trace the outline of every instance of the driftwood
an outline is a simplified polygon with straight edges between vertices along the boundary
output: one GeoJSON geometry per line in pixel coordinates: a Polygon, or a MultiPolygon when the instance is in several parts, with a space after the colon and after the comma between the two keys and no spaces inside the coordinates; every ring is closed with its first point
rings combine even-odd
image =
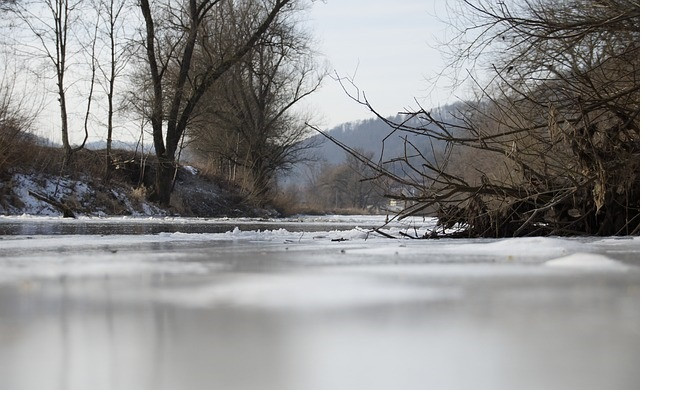
{"type": "Polygon", "coordinates": [[[72,209],[62,202],[56,199],[49,196],[45,195],[29,190],[28,193],[39,200],[47,203],[51,205],[60,210],[63,214],[63,218],[76,218],[76,216],[72,209]]]}

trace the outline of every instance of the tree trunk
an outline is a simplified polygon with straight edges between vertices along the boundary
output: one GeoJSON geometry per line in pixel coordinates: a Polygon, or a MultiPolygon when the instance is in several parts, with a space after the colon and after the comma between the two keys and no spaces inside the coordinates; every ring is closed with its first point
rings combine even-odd
{"type": "Polygon", "coordinates": [[[109,83],[108,102],[108,118],[107,131],[106,152],[106,156],[105,179],[107,182],[110,179],[112,170],[112,143],[113,121],[113,116],[114,112],[113,103],[114,79],[114,66],[112,66],[112,76],[109,83]]]}
{"type": "Polygon", "coordinates": [[[69,9],[67,0],[62,2],[57,3],[54,12],[54,30],[56,51],[55,56],[55,65],[57,76],[57,85],[59,98],[61,121],[61,128],[62,142],[64,153],[64,158],[63,163],[64,167],[69,164],[73,151],[69,140],[67,112],[66,94],[64,83],[64,79],[66,68],[66,58],[67,22],[69,9]]]}
{"type": "Polygon", "coordinates": [[[158,202],[162,207],[168,207],[170,204],[170,200],[175,172],[175,162],[174,158],[163,157],[159,157],[156,173],[156,189],[155,189],[158,202]]]}
{"type": "Polygon", "coordinates": [[[63,166],[67,166],[70,162],[73,151],[69,139],[66,97],[63,81],[64,73],[61,67],[57,65],[58,83],[57,81],[60,108],[61,124],[61,130],[62,146],[64,151],[63,166]]]}

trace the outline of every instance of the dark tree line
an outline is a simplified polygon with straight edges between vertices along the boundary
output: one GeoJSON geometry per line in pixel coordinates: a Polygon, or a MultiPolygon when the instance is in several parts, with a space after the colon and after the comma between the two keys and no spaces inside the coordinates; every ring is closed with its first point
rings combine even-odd
{"type": "MultiPolygon", "coordinates": [[[[351,149],[345,148],[375,170],[376,175],[420,191],[414,195],[387,195],[411,203],[402,215],[430,211],[438,214],[443,231],[452,228],[451,236],[492,237],[537,235],[613,235],[640,234],[640,59],[640,7],[638,2],[623,0],[589,0],[574,2],[555,0],[526,0],[516,3],[493,1],[464,1],[456,3],[451,22],[456,36],[443,46],[456,86],[474,86],[480,95],[475,102],[465,102],[448,123],[421,108],[405,115],[420,125],[387,121],[393,128],[447,143],[440,160],[425,158],[420,166],[408,159],[420,154],[407,137],[404,141],[405,151],[401,156],[374,162],[351,149]]],[[[360,103],[372,109],[371,104],[358,94],[350,94],[360,103]]]]}

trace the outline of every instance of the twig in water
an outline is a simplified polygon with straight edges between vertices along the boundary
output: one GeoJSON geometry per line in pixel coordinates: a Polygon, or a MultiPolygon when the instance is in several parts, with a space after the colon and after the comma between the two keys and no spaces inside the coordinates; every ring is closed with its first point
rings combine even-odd
{"type": "Polygon", "coordinates": [[[388,238],[393,239],[397,238],[393,236],[378,229],[379,228],[374,228],[372,231],[376,232],[381,235],[388,238]]]}
{"type": "Polygon", "coordinates": [[[401,231],[400,230],[399,234],[406,237],[413,239],[418,239],[417,235],[416,237],[412,236],[409,234],[405,232],[401,231]]]}

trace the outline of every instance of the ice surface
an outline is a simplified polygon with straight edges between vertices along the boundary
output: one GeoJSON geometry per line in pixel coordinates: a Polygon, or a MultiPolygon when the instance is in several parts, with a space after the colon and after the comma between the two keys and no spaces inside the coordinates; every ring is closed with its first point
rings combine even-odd
{"type": "Polygon", "coordinates": [[[583,238],[536,237],[526,238],[500,239],[426,240],[408,238],[400,234],[410,227],[417,234],[422,234],[431,229],[435,220],[414,218],[401,222],[393,222],[383,228],[383,232],[397,238],[391,240],[371,229],[385,225],[383,216],[350,216],[300,217],[291,219],[258,221],[244,218],[231,219],[157,218],[112,217],[108,218],[84,217],[77,219],[50,218],[27,215],[13,217],[0,217],[0,226],[5,222],[29,222],[78,223],[130,225],[141,223],[175,223],[183,225],[202,225],[225,224],[232,226],[233,230],[216,233],[163,232],[156,234],[128,235],[63,235],[5,236],[0,239],[0,253],[18,254],[22,251],[35,250],[51,251],[59,248],[81,250],[89,250],[127,245],[204,243],[216,241],[250,242],[316,249],[343,249],[344,254],[360,256],[420,256],[427,258],[438,253],[442,256],[495,257],[502,261],[539,261],[549,266],[595,266],[599,268],[615,266],[615,261],[603,254],[628,253],[638,253],[640,245],[639,237],[583,238]],[[283,227],[292,223],[296,226],[300,223],[357,224],[355,228],[344,230],[310,231],[289,231],[283,227]],[[242,231],[235,225],[244,223],[248,225],[258,223],[280,227],[274,230],[242,231]],[[562,260],[556,260],[561,257],[568,257],[562,260]]]}
{"type": "Polygon", "coordinates": [[[127,277],[142,276],[148,274],[201,274],[210,272],[203,264],[182,262],[177,263],[169,262],[157,263],[136,259],[131,255],[129,260],[117,255],[81,256],[72,255],[63,257],[46,256],[46,258],[37,260],[36,256],[4,257],[0,269],[0,283],[32,279],[38,279],[42,280],[71,278],[75,279],[117,277],[127,277]]]}
{"type": "Polygon", "coordinates": [[[0,388],[171,388],[434,389],[549,389],[639,388],[639,237],[418,240],[402,237],[400,231],[432,229],[435,220],[415,218],[408,223],[393,223],[382,230],[398,238],[390,239],[371,231],[371,227],[384,225],[386,217],[300,217],[286,220],[167,218],[68,218],[0,217],[0,226],[22,224],[39,229],[46,223],[61,226],[90,224],[79,231],[92,231],[103,226],[115,231],[149,223],[176,224],[179,230],[140,234],[1,235],[0,245],[0,388]],[[228,229],[214,234],[195,230],[208,226],[228,229]],[[266,226],[264,230],[245,230],[255,225],[266,226]]]}

